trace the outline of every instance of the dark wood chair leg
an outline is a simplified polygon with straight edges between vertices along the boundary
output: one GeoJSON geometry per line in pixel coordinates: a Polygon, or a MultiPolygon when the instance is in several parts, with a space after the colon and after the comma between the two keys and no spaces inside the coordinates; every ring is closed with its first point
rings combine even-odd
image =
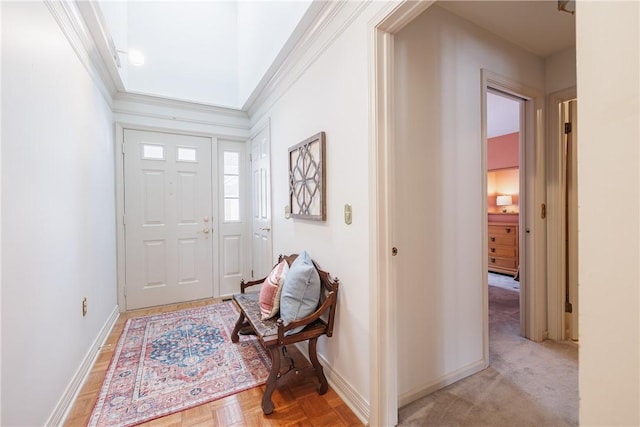
{"type": "Polygon", "coordinates": [[[245,321],[245,316],[243,312],[241,311],[238,319],[236,323],[233,331],[231,335],[231,341],[236,344],[239,340],[239,338],[238,334],[240,330],[243,326],[245,321]]]}
{"type": "Polygon", "coordinates": [[[309,339],[308,350],[310,359],[312,364],[314,368],[319,381],[318,392],[321,395],[325,394],[328,390],[328,383],[326,378],[323,372],[323,368],[319,362],[317,355],[317,343],[318,337],[313,338],[309,339]]]}
{"type": "Polygon", "coordinates": [[[275,391],[276,385],[280,370],[280,346],[275,346],[270,348],[272,363],[271,370],[266,383],[266,389],[265,389],[262,401],[262,409],[264,414],[268,415],[272,413],[274,409],[274,405],[271,399],[272,394],[275,391]]]}

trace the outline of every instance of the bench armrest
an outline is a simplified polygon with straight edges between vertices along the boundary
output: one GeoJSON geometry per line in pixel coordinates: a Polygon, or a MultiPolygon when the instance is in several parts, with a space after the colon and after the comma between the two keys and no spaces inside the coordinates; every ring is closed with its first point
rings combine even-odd
{"type": "Polygon", "coordinates": [[[241,293],[245,293],[245,289],[251,286],[258,285],[262,284],[266,279],[266,277],[261,279],[247,282],[246,283],[244,279],[242,279],[240,285],[240,289],[241,293]]]}
{"type": "Polygon", "coordinates": [[[285,343],[285,333],[290,330],[300,326],[306,326],[316,321],[317,320],[334,306],[336,302],[336,296],[335,292],[330,292],[322,304],[312,313],[308,316],[301,319],[294,320],[285,326],[284,322],[281,318],[277,320],[278,332],[278,343],[282,345],[285,343]]]}

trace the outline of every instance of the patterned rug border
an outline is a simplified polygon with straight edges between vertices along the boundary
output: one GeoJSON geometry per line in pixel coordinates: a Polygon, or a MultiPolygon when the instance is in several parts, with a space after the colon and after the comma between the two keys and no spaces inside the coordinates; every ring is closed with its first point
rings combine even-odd
{"type": "MultiPolygon", "coordinates": [[[[176,413],[180,412],[236,394],[265,384],[267,376],[245,387],[235,388],[215,396],[206,396],[196,399],[188,404],[183,406],[167,408],[150,416],[116,424],[106,424],[102,422],[101,418],[109,387],[105,388],[105,383],[110,380],[117,368],[117,363],[124,347],[126,334],[133,323],[144,319],[148,322],[165,317],[183,317],[219,306],[227,306],[231,308],[237,317],[239,314],[238,309],[232,301],[227,300],[200,307],[184,309],[163,313],[128,318],[118,338],[117,344],[102,382],[99,393],[95,401],[87,427],[105,427],[110,426],[129,427],[148,422],[176,413]]],[[[271,359],[255,336],[247,335],[240,335],[240,342],[249,342],[253,341],[261,359],[266,362],[267,374],[271,364],[271,359]]],[[[225,328],[226,333],[230,341],[230,336],[233,326],[231,324],[231,329],[225,328]]]]}

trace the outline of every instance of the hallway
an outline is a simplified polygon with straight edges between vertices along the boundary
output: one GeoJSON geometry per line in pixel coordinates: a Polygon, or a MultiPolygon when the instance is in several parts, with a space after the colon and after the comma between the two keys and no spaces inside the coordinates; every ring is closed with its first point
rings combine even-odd
{"type": "Polygon", "coordinates": [[[578,426],[578,349],[576,344],[550,341],[535,343],[519,336],[519,322],[518,293],[489,285],[490,333],[490,368],[455,383],[399,409],[399,426],[445,426],[462,425],[485,426],[578,426]]]}

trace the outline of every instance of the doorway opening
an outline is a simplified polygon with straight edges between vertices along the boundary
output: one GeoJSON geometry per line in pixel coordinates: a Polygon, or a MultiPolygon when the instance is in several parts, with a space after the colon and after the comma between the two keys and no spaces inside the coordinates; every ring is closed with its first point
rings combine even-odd
{"type": "Polygon", "coordinates": [[[561,130],[562,140],[561,146],[564,156],[562,172],[564,184],[562,199],[564,199],[564,212],[563,216],[564,228],[564,299],[565,324],[563,340],[578,341],[578,223],[577,206],[578,208],[577,191],[577,100],[574,98],[560,103],[561,130]]]}
{"type": "Polygon", "coordinates": [[[524,99],[488,87],[486,95],[486,177],[487,183],[488,287],[489,333],[493,335],[499,334],[524,335],[521,325],[520,258],[520,236],[522,228],[520,221],[521,201],[521,188],[520,181],[525,175],[520,173],[521,167],[520,157],[523,126],[521,122],[524,99]]]}

